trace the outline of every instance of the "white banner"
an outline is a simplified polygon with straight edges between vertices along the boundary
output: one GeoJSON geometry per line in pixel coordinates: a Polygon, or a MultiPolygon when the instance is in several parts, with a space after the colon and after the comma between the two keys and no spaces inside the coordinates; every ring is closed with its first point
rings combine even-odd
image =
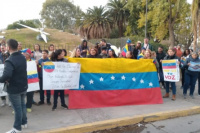
{"type": "MultiPolygon", "coordinates": [[[[31,83],[28,83],[28,88],[27,92],[33,91],[40,90],[39,85],[39,81],[38,76],[37,69],[35,61],[29,61],[31,62],[27,62],[27,74],[28,82],[29,82],[31,83]],[[31,79],[31,82],[30,81],[31,79]]],[[[7,93],[3,91],[3,89],[4,83],[0,83],[0,96],[6,96],[7,94],[7,93]]],[[[0,76],[2,76],[4,68],[4,64],[0,64],[0,76]]]]}
{"type": "Polygon", "coordinates": [[[164,77],[164,81],[177,82],[180,80],[180,74],[178,60],[162,60],[162,65],[164,77]]]}
{"type": "Polygon", "coordinates": [[[74,89],[78,89],[79,87],[80,71],[81,65],[77,63],[58,62],[45,62],[43,68],[43,89],[46,90],[57,90],[74,89]]]}

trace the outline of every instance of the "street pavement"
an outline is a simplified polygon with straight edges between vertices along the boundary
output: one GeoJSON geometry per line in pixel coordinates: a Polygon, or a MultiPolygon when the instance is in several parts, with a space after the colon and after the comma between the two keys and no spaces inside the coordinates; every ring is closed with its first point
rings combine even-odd
{"type": "MultiPolygon", "coordinates": [[[[181,82],[177,83],[177,99],[178,100],[174,101],[171,100],[172,92],[170,92],[170,98],[164,99],[163,98],[164,104],[144,105],[121,106],[115,107],[98,108],[86,109],[76,109],[68,110],[62,109],[59,102],[57,109],[58,110],[52,111],[51,108],[52,110],[52,105],[50,106],[46,104],[44,105],[39,106],[33,105],[31,113],[28,113],[28,128],[23,130],[24,133],[34,133],[40,131],[59,128],[68,127],[74,125],[84,124],[89,123],[100,121],[126,117],[132,117],[138,115],[148,114],[153,113],[165,111],[170,111],[182,109],[185,109],[196,106],[200,106],[200,97],[197,93],[197,88],[198,86],[196,84],[195,94],[194,92],[195,99],[193,99],[188,96],[185,100],[182,95],[182,91],[180,88],[180,83],[181,82]]],[[[11,107],[5,106],[7,107],[0,107],[0,133],[3,133],[11,129],[13,124],[14,118],[11,107]]],[[[39,100],[39,93],[35,93],[34,98],[34,99],[37,103],[39,100]]],[[[67,104],[68,104],[68,98],[66,95],[65,99],[67,104]]],[[[165,94],[165,90],[161,89],[163,95],[165,94]]],[[[53,97],[52,96],[51,101],[52,102],[53,101],[53,97]]]]}
{"type": "MultiPolygon", "coordinates": [[[[200,128],[199,123],[200,119],[200,115],[199,114],[197,115],[190,116],[175,118],[176,119],[171,119],[160,121],[158,121],[151,123],[146,124],[144,130],[140,133],[200,133],[200,128]]],[[[134,130],[131,131],[134,133],[134,130]]],[[[142,124],[141,127],[143,126],[142,124]]]]}

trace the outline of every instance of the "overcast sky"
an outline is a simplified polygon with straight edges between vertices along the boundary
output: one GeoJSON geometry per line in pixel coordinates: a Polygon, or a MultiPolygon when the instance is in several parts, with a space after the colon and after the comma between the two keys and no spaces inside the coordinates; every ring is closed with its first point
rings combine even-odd
{"type": "MultiPolygon", "coordinates": [[[[1,6],[0,15],[0,29],[6,28],[8,24],[11,24],[16,21],[20,20],[39,19],[40,17],[40,15],[39,14],[42,9],[42,4],[47,0],[0,0],[1,6]]],[[[73,0],[75,5],[76,5],[80,6],[83,11],[85,12],[88,7],[99,6],[101,5],[105,6],[108,0],[73,0]]],[[[192,0],[186,0],[190,3],[192,3],[192,0]]]]}

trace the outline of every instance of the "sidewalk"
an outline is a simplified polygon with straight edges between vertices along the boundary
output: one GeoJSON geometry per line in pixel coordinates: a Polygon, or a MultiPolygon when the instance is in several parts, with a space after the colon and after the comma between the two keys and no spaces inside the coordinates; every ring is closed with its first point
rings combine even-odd
{"type": "MultiPolygon", "coordinates": [[[[167,112],[169,114],[163,116],[164,119],[173,117],[182,116],[198,113],[200,112],[200,97],[197,93],[197,84],[196,86],[194,95],[196,99],[191,99],[188,95],[187,99],[183,99],[182,92],[180,88],[180,81],[177,85],[177,100],[172,102],[171,97],[172,95],[170,91],[170,98],[164,99],[164,104],[150,105],[140,105],[124,106],[104,108],[82,109],[70,110],[66,110],[62,109],[59,102],[56,112],[51,110],[52,106],[45,105],[37,106],[33,105],[32,109],[32,113],[28,113],[28,129],[23,130],[24,133],[33,133],[48,130],[62,128],[62,129],[56,131],[61,131],[64,130],[65,132],[67,127],[72,130],[77,124],[76,128],[79,128],[79,131],[81,131],[80,127],[89,127],[94,129],[98,129],[92,124],[98,125],[98,123],[103,125],[99,125],[103,129],[105,125],[106,128],[113,127],[111,122],[121,121],[126,120],[134,124],[133,118],[139,122],[141,118],[147,114],[162,112],[167,112]],[[173,112],[176,113],[177,114],[173,114],[173,112]],[[80,125],[85,124],[87,125],[80,125]]],[[[0,108],[0,132],[2,133],[8,131],[12,127],[14,116],[10,107],[6,106],[0,108]]],[[[39,93],[35,93],[34,99],[37,103],[39,100],[39,93]]],[[[163,94],[165,93],[165,89],[161,89],[163,94]]],[[[69,98],[65,97],[66,103],[69,98]]],[[[117,123],[116,122],[114,126],[121,124],[117,123]]],[[[160,117],[163,113],[159,113],[160,117]]],[[[52,96],[51,100],[52,102],[53,98],[52,96]]],[[[82,130],[83,132],[87,130],[82,130]]],[[[51,130],[54,131],[56,130],[51,130]]]]}

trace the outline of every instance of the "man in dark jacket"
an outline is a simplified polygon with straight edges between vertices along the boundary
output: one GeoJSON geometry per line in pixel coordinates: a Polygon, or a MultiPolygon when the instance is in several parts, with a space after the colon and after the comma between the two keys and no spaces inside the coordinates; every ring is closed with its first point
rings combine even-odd
{"type": "Polygon", "coordinates": [[[159,61],[163,60],[166,55],[163,51],[163,47],[161,45],[160,47],[159,45],[158,50],[156,53],[156,58],[159,64],[159,72],[160,82],[162,83],[162,87],[163,89],[165,85],[164,84],[164,79],[162,67],[162,63],[159,61]]]}
{"type": "Polygon", "coordinates": [[[22,127],[27,127],[27,122],[26,109],[25,100],[26,92],[28,87],[27,80],[27,66],[25,57],[19,52],[18,51],[18,43],[17,41],[13,39],[9,39],[7,42],[8,50],[10,52],[10,56],[6,59],[4,67],[3,75],[0,77],[0,81],[1,83],[5,83],[5,85],[7,89],[8,96],[14,110],[15,114],[15,121],[12,129],[6,133],[20,132],[22,127]]]}

